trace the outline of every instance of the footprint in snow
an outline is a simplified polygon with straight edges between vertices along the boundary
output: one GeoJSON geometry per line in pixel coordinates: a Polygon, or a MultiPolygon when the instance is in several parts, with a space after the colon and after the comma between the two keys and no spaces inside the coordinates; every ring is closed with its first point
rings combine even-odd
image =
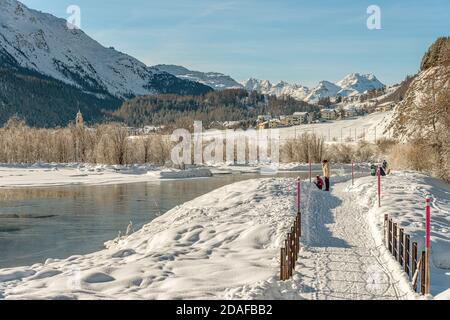
{"type": "Polygon", "coordinates": [[[130,256],[136,254],[136,252],[132,249],[125,249],[117,252],[112,255],[112,258],[122,258],[130,256]]]}
{"type": "Polygon", "coordinates": [[[96,272],[89,274],[82,279],[84,282],[89,283],[102,283],[114,281],[116,279],[104,273],[100,272],[96,272]]]}

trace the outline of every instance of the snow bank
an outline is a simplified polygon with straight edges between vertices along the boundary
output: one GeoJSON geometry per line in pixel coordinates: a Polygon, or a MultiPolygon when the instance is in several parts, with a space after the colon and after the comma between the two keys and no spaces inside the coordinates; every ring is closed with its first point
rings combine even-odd
{"type": "MultiPolygon", "coordinates": [[[[106,250],[83,256],[75,256],[62,260],[51,260],[33,266],[0,270],[0,295],[7,299],[205,299],[226,298],[227,291],[265,281],[276,276],[279,268],[278,255],[284,237],[294,218],[293,202],[295,191],[293,180],[281,179],[261,179],[241,182],[221,188],[176,208],[154,220],[132,235],[107,243],[106,250]]],[[[244,298],[258,298],[259,292],[256,287],[245,294],[244,298]]],[[[281,288],[270,292],[283,292],[281,288]]],[[[279,285],[275,281],[274,288],[279,285]]]]}
{"type": "Polygon", "coordinates": [[[382,184],[382,207],[378,209],[376,177],[369,177],[358,179],[353,187],[349,187],[349,192],[355,192],[362,195],[359,199],[359,204],[366,207],[369,212],[369,217],[372,222],[374,236],[377,238],[379,244],[383,242],[384,215],[388,214],[398,223],[400,228],[404,228],[406,233],[411,235],[411,241],[416,241],[419,246],[419,251],[423,250],[425,233],[425,197],[430,194],[432,198],[431,209],[432,220],[431,233],[431,293],[436,296],[450,287],[450,187],[442,181],[415,172],[394,172],[391,176],[383,177],[382,184]]]}
{"type": "Polygon", "coordinates": [[[184,171],[160,168],[150,165],[133,165],[129,166],[109,165],[67,164],[59,164],[37,163],[35,164],[18,164],[12,165],[4,164],[0,164],[0,187],[8,188],[25,187],[45,187],[71,185],[104,185],[153,181],[161,179],[178,179],[200,177],[211,177],[213,173],[209,170],[200,168],[199,169],[191,168],[184,171]]]}

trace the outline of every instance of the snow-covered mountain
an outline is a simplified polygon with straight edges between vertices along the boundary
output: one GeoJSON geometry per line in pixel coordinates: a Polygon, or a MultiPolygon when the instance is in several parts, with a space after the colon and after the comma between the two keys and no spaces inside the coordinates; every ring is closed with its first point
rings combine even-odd
{"type": "Polygon", "coordinates": [[[298,100],[305,100],[311,91],[307,87],[296,84],[292,84],[282,81],[274,85],[270,81],[266,80],[260,80],[251,78],[241,83],[244,88],[249,91],[256,91],[260,93],[265,94],[280,96],[289,96],[294,98],[298,100]]]}
{"type": "Polygon", "coordinates": [[[216,90],[222,90],[229,89],[242,88],[242,85],[232,78],[230,76],[215,72],[207,72],[193,71],[186,68],[182,66],[161,64],[153,67],[155,68],[173,75],[181,79],[189,80],[201,83],[211,87],[216,90]]]}
{"type": "Polygon", "coordinates": [[[335,83],[327,81],[321,81],[313,90],[301,85],[288,83],[282,81],[275,85],[271,85],[270,81],[254,79],[252,78],[241,83],[246,90],[252,91],[254,90],[264,94],[271,94],[279,96],[285,95],[290,96],[296,99],[311,102],[316,102],[321,98],[339,96],[346,97],[361,94],[371,90],[383,88],[384,86],[374,75],[370,74],[365,75],[363,74],[354,73],[348,75],[343,79],[335,83]]]}
{"type": "Polygon", "coordinates": [[[378,80],[373,74],[365,74],[353,73],[348,75],[342,80],[337,82],[336,85],[342,89],[337,93],[342,96],[350,96],[360,94],[369,91],[383,88],[385,85],[378,80]]]}
{"type": "Polygon", "coordinates": [[[68,29],[66,20],[28,8],[17,0],[0,0],[0,56],[24,68],[30,69],[63,82],[77,87],[85,91],[97,94],[110,94],[120,98],[164,92],[177,93],[192,93],[196,90],[206,92],[211,89],[201,84],[179,79],[169,74],[148,66],[134,58],[111,48],[106,48],[79,29],[68,29]]]}
{"type": "Polygon", "coordinates": [[[316,102],[321,98],[337,96],[340,91],[342,88],[335,84],[328,81],[321,81],[315,88],[311,90],[310,94],[306,97],[306,101],[312,102],[316,102]]]}

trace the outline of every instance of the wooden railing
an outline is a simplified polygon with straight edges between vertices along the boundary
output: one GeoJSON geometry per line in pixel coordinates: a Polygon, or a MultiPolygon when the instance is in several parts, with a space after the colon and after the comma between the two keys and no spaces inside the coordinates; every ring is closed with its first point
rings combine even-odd
{"type": "Polygon", "coordinates": [[[423,251],[418,259],[418,246],[417,242],[413,242],[411,246],[411,236],[405,233],[403,228],[399,228],[397,223],[395,223],[386,213],[384,220],[384,238],[385,244],[389,251],[398,262],[408,276],[412,283],[413,288],[417,293],[419,280],[420,280],[420,293],[424,295],[426,291],[425,262],[425,251],[423,251]]]}
{"type": "Polygon", "coordinates": [[[284,281],[289,280],[292,276],[295,269],[296,264],[300,250],[301,224],[301,213],[298,213],[295,219],[294,224],[290,231],[287,235],[285,242],[285,247],[281,248],[280,263],[280,280],[284,281]]]}

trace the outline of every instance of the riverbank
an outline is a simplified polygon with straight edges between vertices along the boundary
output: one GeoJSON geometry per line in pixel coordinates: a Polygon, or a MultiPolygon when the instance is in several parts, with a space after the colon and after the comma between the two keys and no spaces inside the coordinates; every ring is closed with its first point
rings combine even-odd
{"type": "MultiPolygon", "coordinates": [[[[134,183],[163,180],[174,179],[207,178],[212,175],[233,174],[243,174],[247,173],[264,174],[263,166],[253,165],[227,165],[191,167],[185,170],[179,170],[165,167],[161,167],[150,165],[133,165],[129,166],[107,165],[71,164],[65,164],[37,163],[35,164],[18,164],[14,165],[0,164],[0,188],[19,188],[42,187],[51,187],[77,185],[108,185],[134,183]]],[[[279,172],[309,172],[309,164],[291,163],[286,164],[280,164],[278,167],[279,172]]],[[[341,164],[337,164],[333,166],[341,175],[345,173],[345,170],[351,170],[350,165],[341,164]]],[[[311,169],[316,172],[321,170],[321,164],[314,164],[311,169]]]]}
{"type": "MultiPolygon", "coordinates": [[[[283,283],[278,281],[279,251],[295,213],[295,183],[292,179],[274,178],[244,181],[221,188],[175,208],[147,225],[132,235],[107,243],[107,249],[86,256],[75,256],[61,260],[51,260],[33,266],[0,270],[0,295],[7,299],[197,299],[239,298],[244,299],[301,299],[330,298],[349,299],[414,298],[408,283],[394,263],[382,264],[386,277],[370,278],[371,256],[362,259],[358,271],[370,276],[366,279],[377,288],[387,286],[392,290],[368,292],[366,287],[355,287],[350,279],[345,279],[345,272],[351,261],[345,266],[333,265],[344,273],[337,274],[332,286],[321,287],[307,282],[312,278],[329,279],[325,269],[313,269],[314,261],[323,261],[325,247],[331,249],[326,255],[332,265],[340,249],[355,255],[361,250],[371,253],[377,262],[388,259],[377,242],[377,221],[384,212],[376,209],[371,199],[376,186],[372,177],[358,179],[353,188],[347,177],[336,178],[332,194],[321,192],[305,182],[303,186],[304,222],[305,236],[299,265],[293,279],[283,283]],[[343,232],[349,228],[355,230],[348,216],[359,220],[363,228],[357,232],[343,232]],[[335,292],[345,292],[337,297],[335,292]]],[[[440,255],[447,246],[449,221],[448,214],[449,192],[434,179],[414,173],[394,173],[389,179],[396,182],[391,192],[384,198],[386,211],[391,205],[393,211],[400,212],[395,205],[414,210],[417,214],[404,215],[409,223],[421,224],[420,207],[408,192],[430,186],[428,190],[437,200],[433,202],[442,214],[433,229],[433,242],[434,254],[440,255]]],[[[448,293],[443,293],[450,285],[448,270],[434,268],[432,275],[432,293],[446,299],[448,293]]]]}
{"type": "Polygon", "coordinates": [[[79,185],[111,185],[118,184],[135,183],[168,179],[202,178],[211,176],[212,174],[209,169],[205,168],[201,169],[194,168],[185,170],[179,170],[149,165],[135,165],[129,166],[107,165],[71,164],[55,164],[37,163],[35,164],[24,164],[10,165],[0,164],[0,188],[14,188],[47,187],[79,185]]]}

